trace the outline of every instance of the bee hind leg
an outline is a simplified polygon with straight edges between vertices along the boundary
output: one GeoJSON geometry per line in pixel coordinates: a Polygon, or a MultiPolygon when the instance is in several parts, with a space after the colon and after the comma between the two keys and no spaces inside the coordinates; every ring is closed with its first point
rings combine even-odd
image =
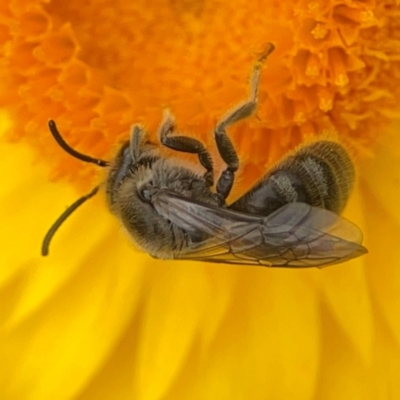
{"type": "Polygon", "coordinates": [[[159,137],[162,144],[163,145],[173,150],[188,153],[197,154],[201,165],[206,169],[206,173],[204,174],[204,178],[208,186],[213,186],[214,177],[213,164],[211,156],[202,143],[196,139],[184,136],[170,136],[174,129],[174,120],[169,111],[165,111],[163,120],[159,129],[159,137]]]}
{"type": "Polygon", "coordinates": [[[227,164],[227,168],[223,171],[217,183],[217,193],[224,201],[229,194],[233,185],[234,179],[234,174],[237,170],[239,166],[239,159],[232,143],[226,132],[226,128],[230,125],[242,119],[249,117],[255,110],[257,106],[258,90],[262,65],[270,53],[274,50],[274,46],[270,43],[268,47],[254,65],[251,77],[250,91],[250,95],[248,99],[240,103],[231,110],[217,123],[214,134],[218,150],[223,161],[227,164]]]}

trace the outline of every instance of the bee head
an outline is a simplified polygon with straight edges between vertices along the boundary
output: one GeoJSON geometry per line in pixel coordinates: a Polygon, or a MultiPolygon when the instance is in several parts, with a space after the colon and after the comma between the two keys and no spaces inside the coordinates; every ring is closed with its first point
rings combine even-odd
{"type": "Polygon", "coordinates": [[[134,125],[131,132],[130,141],[123,144],[117,155],[112,163],[107,182],[107,195],[109,206],[113,209],[116,201],[118,192],[123,182],[128,178],[139,180],[144,170],[150,169],[155,160],[159,159],[159,152],[156,146],[146,139],[146,135],[144,129],[139,125],[134,125]]]}

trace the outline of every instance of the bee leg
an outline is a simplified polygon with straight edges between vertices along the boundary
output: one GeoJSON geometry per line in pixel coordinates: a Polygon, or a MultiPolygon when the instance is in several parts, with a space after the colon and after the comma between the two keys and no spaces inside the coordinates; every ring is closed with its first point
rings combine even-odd
{"type": "Polygon", "coordinates": [[[233,185],[234,179],[234,174],[237,170],[239,166],[239,160],[233,145],[226,132],[226,128],[230,125],[242,119],[249,117],[255,110],[257,106],[258,89],[262,64],[268,56],[274,49],[274,45],[270,44],[266,50],[257,61],[254,66],[251,77],[250,94],[248,100],[240,103],[226,114],[217,124],[214,133],[217,146],[221,157],[227,165],[227,167],[222,173],[217,183],[217,193],[225,200],[229,194],[233,185]]]}
{"type": "Polygon", "coordinates": [[[159,130],[159,135],[161,143],[165,146],[173,150],[188,153],[197,154],[201,164],[207,171],[204,176],[207,185],[212,187],[214,179],[213,164],[211,156],[202,143],[196,139],[184,136],[170,136],[174,129],[174,120],[171,114],[167,111],[165,111],[163,120],[159,130]]]}

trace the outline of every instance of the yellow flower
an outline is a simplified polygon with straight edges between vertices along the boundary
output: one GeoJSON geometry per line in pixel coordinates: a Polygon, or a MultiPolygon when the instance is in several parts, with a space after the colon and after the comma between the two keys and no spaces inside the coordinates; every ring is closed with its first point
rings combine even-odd
{"type": "Polygon", "coordinates": [[[4,2],[0,6],[1,63],[0,118],[3,140],[0,146],[2,239],[0,286],[0,398],[6,400],[179,399],[400,399],[398,372],[400,368],[400,272],[396,253],[399,238],[400,142],[393,119],[399,117],[400,84],[399,2],[394,0],[370,1],[261,1],[171,0],[163,2],[136,1],[46,2],[34,0],[4,2]],[[166,106],[175,114],[179,129],[199,138],[208,146],[212,146],[212,129],[219,117],[247,95],[250,67],[269,41],[277,46],[263,71],[257,117],[239,123],[229,131],[242,159],[248,159],[232,198],[247,189],[268,166],[298,144],[321,135],[339,139],[352,152],[360,181],[344,214],[363,229],[370,254],[342,265],[321,270],[287,270],[192,263],[157,261],[133,249],[107,211],[101,195],[80,209],[65,224],[53,241],[50,258],[39,257],[42,236],[63,208],[81,194],[105,178],[91,165],[86,165],[63,153],[51,137],[46,126],[49,118],[55,119],[66,140],[76,149],[97,157],[111,159],[134,122],[144,123],[153,136],[166,106]]]}

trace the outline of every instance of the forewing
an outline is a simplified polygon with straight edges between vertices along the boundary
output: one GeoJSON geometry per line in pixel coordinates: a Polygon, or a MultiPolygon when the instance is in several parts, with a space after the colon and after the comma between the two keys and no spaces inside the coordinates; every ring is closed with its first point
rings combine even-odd
{"type": "Polygon", "coordinates": [[[249,265],[256,265],[290,267],[321,267],[345,261],[359,256],[368,252],[362,245],[362,234],[358,227],[345,219],[327,210],[312,207],[304,203],[289,203],[267,217],[258,217],[191,200],[168,191],[160,190],[153,202],[154,207],[161,215],[188,232],[199,234],[205,239],[198,243],[191,243],[178,254],[176,258],[249,265]]]}

